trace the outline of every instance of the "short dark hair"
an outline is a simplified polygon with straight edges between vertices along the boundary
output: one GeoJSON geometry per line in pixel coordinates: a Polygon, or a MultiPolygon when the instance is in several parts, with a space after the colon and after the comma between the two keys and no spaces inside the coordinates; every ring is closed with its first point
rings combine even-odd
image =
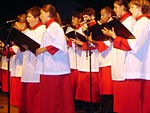
{"type": "Polygon", "coordinates": [[[91,16],[91,15],[95,16],[95,10],[92,8],[88,8],[84,9],[82,13],[83,15],[87,15],[91,16]]]}

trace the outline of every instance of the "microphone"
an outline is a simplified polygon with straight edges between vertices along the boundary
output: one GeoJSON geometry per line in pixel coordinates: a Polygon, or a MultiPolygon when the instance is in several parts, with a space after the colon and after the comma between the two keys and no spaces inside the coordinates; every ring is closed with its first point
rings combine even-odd
{"type": "Polygon", "coordinates": [[[12,19],[14,20],[9,20],[4,23],[9,23],[17,21],[17,19],[12,19]]]}

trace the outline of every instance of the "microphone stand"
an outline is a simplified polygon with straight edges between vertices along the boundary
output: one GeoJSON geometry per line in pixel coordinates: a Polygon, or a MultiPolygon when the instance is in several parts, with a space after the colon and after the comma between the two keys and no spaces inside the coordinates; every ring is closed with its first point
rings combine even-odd
{"type": "Polygon", "coordinates": [[[8,59],[8,113],[10,113],[10,47],[9,42],[10,44],[9,39],[9,38],[11,34],[12,29],[14,25],[15,21],[11,23],[11,26],[8,32],[7,38],[6,41],[6,45],[8,48],[7,61],[8,59]]]}
{"type": "Polygon", "coordinates": [[[89,60],[90,74],[90,79],[89,77],[90,81],[90,102],[89,113],[92,113],[92,72],[91,59],[91,53],[92,55],[91,48],[91,44],[88,43],[89,29],[88,23],[87,26],[87,36],[86,49],[87,47],[86,53],[86,57],[87,59],[89,55],[89,60]]]}

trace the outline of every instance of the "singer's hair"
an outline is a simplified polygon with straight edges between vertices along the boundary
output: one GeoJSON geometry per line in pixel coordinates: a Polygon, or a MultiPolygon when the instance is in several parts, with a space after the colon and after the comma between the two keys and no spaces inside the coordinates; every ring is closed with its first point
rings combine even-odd
{"type": "Polygon", "coordinates": [[[92,8],[85,8],[82,13],[83,15],[87,15],[91,16],[91,15],[95,16],[95,10],[92,8]]]}
{"type": "Polygon", "coordinates": [[[19,14],[17,17],[17,21],[22,22],[26,22],[27,15],[24,13],[23,14],[19,14]]]}
{"type": "Polygon", "coordinates": [[[110,14],[114,16],[114,12],[111,7],[107,6],[105,7],[104,7],[99,11],[104,10],[108,13],[112,13],[110,14]]]}
{"type": "Polygon", "coordinates": [[[81,12],[73,12],[72,15],[74,17],[76,17],[80,19],[81,18],[82,20],[83,17],[81,12]]]}
{"type": "Polygon", "coordinates": [[[147,14],[149,12],[150,2],[147,0],[131,0],[129,4],[129,6],[134,5],[138,6],[139,8],[140,6],[143,14],[147,14]]]}
{"type": "Polygon", "coordinates": [[[127,11],[129,11],[129,6],[128,8],[129,0],[115,0],[114,4],[115,3],[118,4],[120,6],[124,5],[122,6],[124,6],[124,10],[127,11]]]}
{"type": "Polygon", "coordinates": [[[40,16],[40,8],[38,7],[33,7],[31,8],[26,11],[27,13],[31,13],[35,18],[40,16]]]}
{"type": "Polygon", "coordinates": [[[56,9],[52,4],[45,4],[47,5],[43,5],[41,9],[45,12],[49,12],[49,15],[52,19],[53,17],[55,21],[60,25],[62,25],[61,19],[59,14],[56,9]]]}

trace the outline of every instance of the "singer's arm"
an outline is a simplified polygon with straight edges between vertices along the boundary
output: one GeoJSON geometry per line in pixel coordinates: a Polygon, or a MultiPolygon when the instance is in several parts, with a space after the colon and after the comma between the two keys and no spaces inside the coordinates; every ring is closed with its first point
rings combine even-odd
{"type": "Polygon", "coordinates": [[[92,39],[92,32],[91,32],[89,37],[88,38],[89,42],[90,42],[97,48],[99,52],[101,52],[107,49],[109,47],[105,44],[104,43],[103,41],[96,41],[92,39]]]}
{"type": "Polygon", "coordinates": [[[114,48],[115,48],[127,51],[131,50],[131,49],[127,40],[128,39],[124,39],[122,38],[117,36],[114,41],[114,45],[113,43],[114,48]]]}
{"type": "Polygon", "coordinates": [[[102,31],[105,35],[113,38],[114,39],[114,43],[113,44],[114,48],[115,48],[127,51],[131,50],[131,49],[128,43],[127,39],[122,38],[118,36],[116,36],[116,34],[113,27],[112,30],[110,30],[106,28],[105,28],[103,29],[102,30],[102,31]]]}
{"type": "Polygon", "coordinates": [[[36,51],[36,55],[38,56],[38,55],[47,51],[52,55],[54,55],[59,49],[51,45],[46,47],[40,48],[39,47],[36,51]]]}

